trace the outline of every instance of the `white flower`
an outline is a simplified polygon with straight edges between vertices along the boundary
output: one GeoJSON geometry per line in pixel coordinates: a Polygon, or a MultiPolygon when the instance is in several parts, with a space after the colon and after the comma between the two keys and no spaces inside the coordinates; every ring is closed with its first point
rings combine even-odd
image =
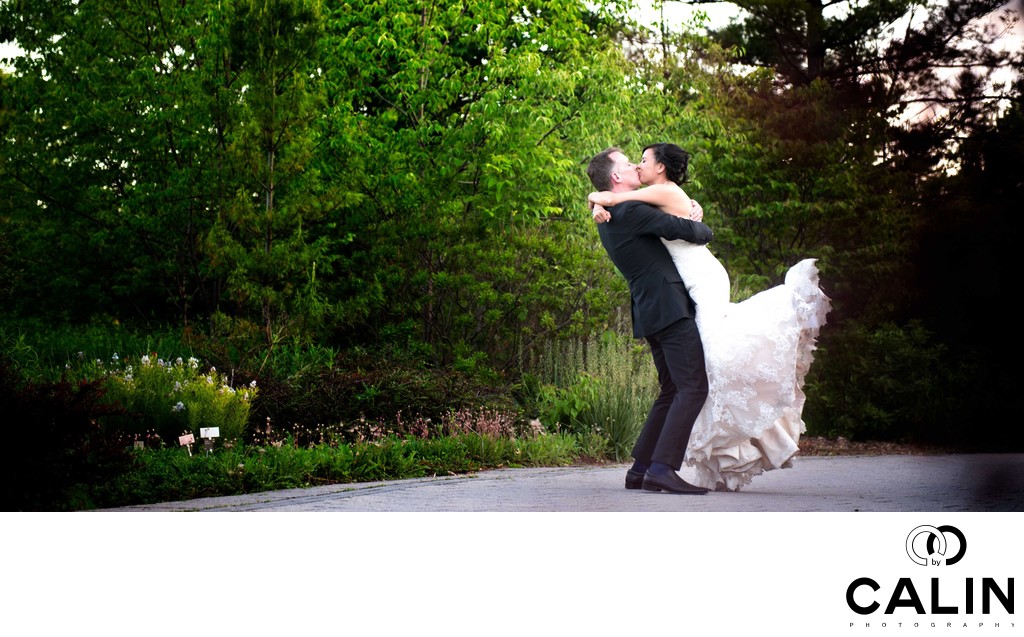
{"type": "Polygon", "coordinates": [[[193,357],[190,357],[188,360],[189,366],[193,369],[197,369],[199,360],[193,357]]]}
{"type": "Polygon", "coordinates": [[[175,365],[179,366],[183,365],[183,361],[181,357],[177,357],[175,361],[175,365]]]}
{"type": "Polygon", "coordinates": [[[182,386],[180,382],[181,381],[176,381],[174,386],[174,390],[175,392],[179,392],[182,390],[182,386]]]}
{"type": "Polygon", "coordinates": [[[141,365],[146,366],[150,365],[150,359],[148,355],[144,355],[141,359],[141,365]]]}
{"type": "Polygon", "coordinates": [[[172,407],[172,411],[175,412],[179,412],[185,409],[185,404],[184,406],[183,402],[179,401],[172,407]]]}
{"type": "Polygon", "coordinates": [[[256,380],[252,380],[250,384],[250,387],[254,389],[255,389],[257,385],[256,380]]]}

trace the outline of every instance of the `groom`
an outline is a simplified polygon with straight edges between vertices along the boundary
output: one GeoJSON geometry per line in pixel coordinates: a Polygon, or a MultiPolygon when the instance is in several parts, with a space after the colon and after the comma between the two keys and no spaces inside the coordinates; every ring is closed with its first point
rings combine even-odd
{"type": "MultiPolygon", "coordinates": [[[[628,201],[610,208],[613,223],[600,223],[598,229],[602,243],[613,263],[627,281],[630,289],[634,336],[647,338],[657,371],[661,391],[653,404],[632,452],[634,464],[626,473],[625,488],[685,494],[704,494],[708,490],[685,482],[677,473],[681,468],[691,431],[708,395],[708,382],[702,343],[694,319],[694,304],[667,250],[660,239],[680,239],[697,244],[707,244],[712,238],[712,232],[704,223],[672,216],[642,202],[628,201]]],[[[641,186],[637,170],[619,148],[611,147],[594,156],[588,165],[587,172],[596,191],[632,192],[641,186]]]]}

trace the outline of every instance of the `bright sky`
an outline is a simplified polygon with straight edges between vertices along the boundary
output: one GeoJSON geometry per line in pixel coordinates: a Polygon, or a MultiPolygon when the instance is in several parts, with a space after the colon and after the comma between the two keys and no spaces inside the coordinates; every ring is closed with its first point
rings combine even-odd
{"type": "MultiPolygon", "coordinates": [[[[664,3],[664,13],[670,24],[680,22],[694,13],[695,9],[701,9],[707,13],[712,27],[718,28],[727,25],[731,19],[739,17],[744,13],[739,7],[727,1],[708,4],[702,4],[696,7],[680,1],[668,0],[664,3]]],[[[1020,18],[1010,38],[1014,36],[1019,40],[1024,40],[1024,0],[1008,0],[1002,8],[1013,8],[1020,18]]],[[[652,21],[658,19],[658,14],[654,8],[655,0],[636,0],[642,14],[652,21]]],[[[835,6],[835,10],[845,10],[845,5],[841,3],[835,6]]]]}
{"type": "MultiPolygon", "coordinates": [[[[664,15],[670,26],[678,24],[690,18],[697,9],[703,10],[709,17],[710,26],[718,28],[727,25],[731,18],[740,16],[742,12],[736,5],[726,2],[702,5],[696,8],[690,5],[670,0],[664,3],[664,15]]],[[[655,0],[636,0],[642,15],[649,21],[654,22],[659,18],[659,14],[654,8],[655,0]]]]}
{"type": "Polygon", "coordinates": [[[0,42],[0,69],[6,69],[10,70],[10,66],[2,62],[2,60],[9,57],[13,57],[21,51],[18,48],[12,44],[4,43],[0,42]]]}

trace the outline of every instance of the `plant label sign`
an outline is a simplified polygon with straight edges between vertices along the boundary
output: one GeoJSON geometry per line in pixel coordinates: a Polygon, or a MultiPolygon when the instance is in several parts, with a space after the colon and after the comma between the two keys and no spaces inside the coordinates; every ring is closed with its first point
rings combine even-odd
{"type": "Polygon", "coordinates": [[[219,427],[209,427],[207,428],[200,428],[200,432],[201,438],[214,438],[219,437],[219,427]]]}
{"type": "Polygon", "coordinates": [[[190,433],[179,437],[179,444],[182,446],[189,445],[194,443],[194,435],[190,433]]]}

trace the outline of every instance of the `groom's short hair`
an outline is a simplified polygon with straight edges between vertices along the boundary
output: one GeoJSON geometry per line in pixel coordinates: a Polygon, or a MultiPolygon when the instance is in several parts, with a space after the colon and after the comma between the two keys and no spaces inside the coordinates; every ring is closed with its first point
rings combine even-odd
{"type": "Polygon", "coordinates": [[[615,162],[609,157],[613,153],[622,151],[617,147],[610,147],[600,152],[591,159],[587,168],[587,173],[594,187],[598,191],[608,191],[612,190],[611,172],[615,162]]]}

